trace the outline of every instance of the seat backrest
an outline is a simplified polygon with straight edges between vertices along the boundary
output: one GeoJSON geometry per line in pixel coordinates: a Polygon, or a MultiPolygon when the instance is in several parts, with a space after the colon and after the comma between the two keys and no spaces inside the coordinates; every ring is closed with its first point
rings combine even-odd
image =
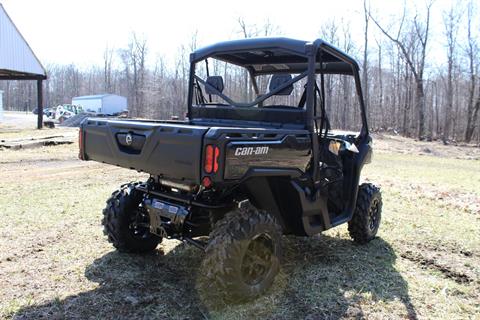
{"type": "MultiPolygon", "coordinates": [[[[218,90],[221,94],[223,92],[224,88],[223,78],[220,76],[209,76],[208,78],[207,76],[206,83],[218,90]]],[[[205,90],[206,94],[216,95],[217,93],[216,91],[212,90],[209,86],[205,86],[205,90]]]]}
{"type": "MultiPolygon", "coordinates": [[[[274,74],[271,78],[269,86],[269,91],[271,92],[292,79],[292,76],[289,74],[274,74]]],[[[282,90],[275,94],[276,95],[290,95],[293,90],[293,83],[282,90]]]]}

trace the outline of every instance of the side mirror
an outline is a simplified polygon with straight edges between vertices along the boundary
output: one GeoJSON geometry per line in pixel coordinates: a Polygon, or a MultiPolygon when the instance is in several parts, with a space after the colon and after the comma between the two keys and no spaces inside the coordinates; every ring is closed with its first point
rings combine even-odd
{"type": "MultiPolygon", "coordinates": [[[[223,78],[220,76],[210,76],[206,79],[206,83],[208,84],[217,90],[221,93],[223,92],[224,88],[223,78]]],[[[213,89],[208,86],[205,86],[205,91],[207,94],[211,94],[216,95],[217,93],[216,91],[212,90],[213,89]]]]}

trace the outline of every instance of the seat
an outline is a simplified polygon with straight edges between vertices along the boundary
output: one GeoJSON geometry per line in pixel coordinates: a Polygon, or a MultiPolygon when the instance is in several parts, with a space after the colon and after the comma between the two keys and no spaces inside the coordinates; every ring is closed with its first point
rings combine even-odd
{"type": "MultiPolygon", "coordinates": [[[[287,82],[291,80],[292,80],[292,76],[289,74],[274,74],[271,78],[269,86],[269,91],[271,92],[278,88],[287,82]]],[[[290,85],[283,89],[274,95],[284,96],[287,96],[291,94],[293,90],[293,84],[290,84],[290,85]]]]}
{"type": "Polygon", "coordinates": [[[206,94],[213,95],[217,95],[219,91],[221,93],[222,93],[224,89],[223,77],[219,76],[208,76],[205,82],[211,86],[205,86],[205,90],[206,94]],[[211,87],[215,88],[218,91],[213,90],[211,87]]]}

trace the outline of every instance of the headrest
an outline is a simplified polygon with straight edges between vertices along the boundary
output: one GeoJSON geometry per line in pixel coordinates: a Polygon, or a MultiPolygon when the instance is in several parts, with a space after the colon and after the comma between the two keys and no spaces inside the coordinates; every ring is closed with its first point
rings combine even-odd
{"type": "MultiPolygon", "coordinates": [[[[276,74],[271,77],[269,88],[270,92],[278,88],[282,85],[291,80],[292,76],[289,74],[276,74]]],[[[290,95],[293,90],[293,84],[292,84],[275,94],[278,95],[290,95]]]]}
{"type": "MultiPolygon", "coordinates": [[[[220,76],[209,76],[208,78],[207,76],[206,83],[218,90],[220,93],[223,92],[224,88],[223,78],[220,76]]],[[[211,94],[215,95],[218,93],[212,89],[208,86],[205,86],[205,91],[207,94],[211,94]]]]}

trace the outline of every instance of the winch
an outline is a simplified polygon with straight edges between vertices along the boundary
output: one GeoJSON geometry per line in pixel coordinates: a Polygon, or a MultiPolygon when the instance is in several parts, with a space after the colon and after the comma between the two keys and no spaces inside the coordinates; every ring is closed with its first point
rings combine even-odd
{"type": "Polygon", "coordinates": [[[175,204],[153,198],[148,198],[144,200],[144,205],[149,214],[150,222],[150,232],[162,237],[166,237],[173,234],[182,232],[184,222],[189,213],[189,212],[185,207],[175,204]]]}

